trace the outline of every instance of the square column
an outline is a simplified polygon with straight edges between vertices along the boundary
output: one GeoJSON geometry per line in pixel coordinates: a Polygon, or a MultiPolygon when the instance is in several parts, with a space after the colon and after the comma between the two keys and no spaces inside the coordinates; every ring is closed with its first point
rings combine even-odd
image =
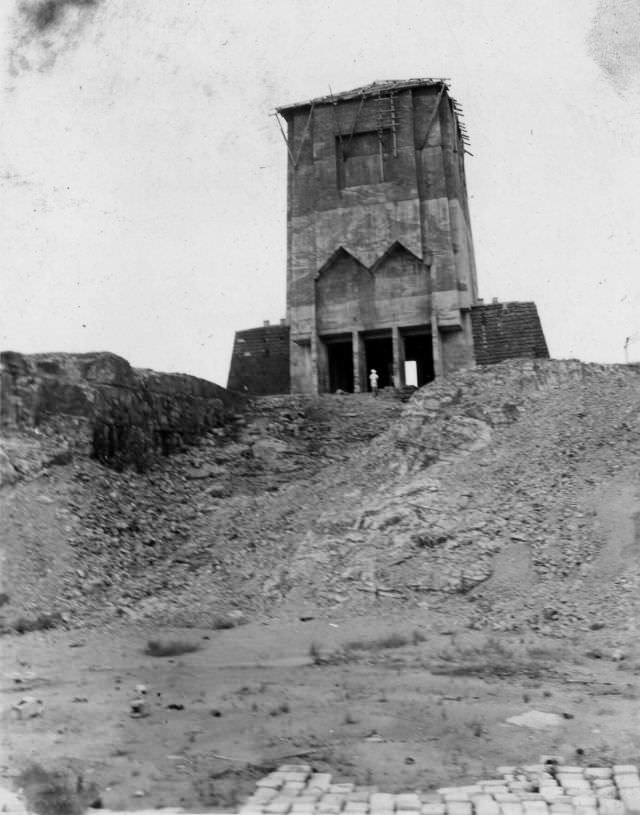
{"type": "Polygon", "coordinates": [[[361,364],[362,355],[361,354],[361,341],[358,331],[352,331],[352,348],[353,370],[353,389],[354,393],[360,393],[362,389],[361,364]]]}
{"type": "Polygon", "coordinates": [[[396,324],[392,328],[392,342],[393,376],[393,384],[396,389],[404,387],[404,352],[403,341],[400,335],[399,328],[396,324]]]}

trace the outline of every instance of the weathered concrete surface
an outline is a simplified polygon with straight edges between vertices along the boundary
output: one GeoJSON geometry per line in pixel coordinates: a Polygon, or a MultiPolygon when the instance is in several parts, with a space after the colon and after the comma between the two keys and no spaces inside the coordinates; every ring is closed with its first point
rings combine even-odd
{"type": "MultiPolygon", "coordinates": [[[[334,99],[282,109],[287,121],[292,154],[288,174],[288,265],[287,288],[288,318],[291,328],[290,366],[292,391],[309,391],[329,389],[328,359],[322,345],[327,337],[344,333],[357,337],[359,332],[387,329],[392,332],[419,325],[434,336],[433,360],[428,361],[440,374],[473,364],[471,325],[464,313],[475,303],[477,286],[463,164],[464,143],[454,104],[442,83],[427,80],[405,83],[389,83],[339,95],[334,99]]],[[[363,372],[354,367],[354,389],[365,389],[363,372]]],[[[393,375],[403,380],[404,370],[398,369],[393,375]]]]}
{"type": "Polygon", "coordinates": [[[29,355],[7,351],[0,353],[0,425],[4,431],[27,429],[63,430],[72,436],[75,445],[88,447],[97,459],[114,466],[132,465],[144,469],[154,455],[170,453],[193,441],[210,429],[223,423],[238,402],[225,389],[211,382],[183,374],[166,374],[144,369],[135,369],[124,359],[114,354],[102,352],[79,354],[46,353],[29,355]]]}

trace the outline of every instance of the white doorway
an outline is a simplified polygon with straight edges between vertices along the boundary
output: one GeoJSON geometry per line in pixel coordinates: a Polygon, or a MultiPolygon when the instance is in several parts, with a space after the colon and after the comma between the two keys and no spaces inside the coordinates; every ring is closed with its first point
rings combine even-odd
{"type": "Polygon", "coordinates": [[[408,386],[418,387],[417,366],[417,362],[414,360],[407,360],[404,364],[405,383],[407,387],[408,386]]]}

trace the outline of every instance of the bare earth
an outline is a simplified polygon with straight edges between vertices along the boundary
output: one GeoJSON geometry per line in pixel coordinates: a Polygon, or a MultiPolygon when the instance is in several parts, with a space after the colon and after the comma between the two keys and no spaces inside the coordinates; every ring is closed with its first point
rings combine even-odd
{"type": "Polygon", "coordinates": [[[403,471],[406,442],[367,440],[400,416],[401,403],[328,400],[324,406],[300,409],[301,419],[291,431],[273,428],[273,417],[284,404],[264,405],[235,437],[183,454],[147,476],[111,473],[85,460],[50,469],[1,491],[4,635],[0,641],[0,715],[4,740],[0,779],[10,783],[31,760],[94,781],[103,805],[114,810],[170,806],[229,809],[249,795],[257,779],[283,763],[304,762],[335,777],[388,791],[421,790],[491,778],[499,765],[536,762],[543,753],[562,756],[570,765],[640,764],[640,643],[638,629],[640,376],[606,372],[606,389],[594,381],[530,396],[520,394],[499,407],[511,423],[504,427],[460,406],[425,424],[419,455],[430,460],[403,471]],[[56,630],[15,634],[16,621],[49,611],[63,615],[56,630]],[[556,723],[542,729],[507,723],[508,718],[531,710],[559,714],[556,723]],[[153,639],[191,644],[197,650],[177,656],[151,657],[144,650],[153,639]],[[214,463],[219,445],[238,459],[215,470],[216,491],[192,472],[214,463]],[[26,696],[42,701],[42,715],[19,719],[11,707],[26,696]],[[147,716],[130,716],[139,684],[146,686],[147,716]],[[222,630],[216,622],[222,613],[240,625],[222,630]],[[259,463],[256,438],[269,455],[259,463]],[[384,465],[366,452],[379,447],[384,465]],[[448,584],[433,584],[444,570],[448,584]]]}
{"type": "Polygon", "coordinates": [[[4,643],[1,707],[5,710],[25,693],[43,700],[44,715],[21,722],[4,714],[7,744],[3,774],[33,759],[64,766],[95,781],[108,808],[137,808],[179,804],[192,807],[230,807],[249,794],[256,779],[285,760],[301,759],[342,779],[375,784],[382,790],[432,789],[447,783],[465,783],[494,775],[498,765],[537,761],[541,754],[563,755],[570,763],[637,762],[640,749],[640,652],[636,645],[623,662],[585,657],[585,650],[600,648],[606,652],[606,636],[593,635],[571,642],[478,633],[446,634],[446,622],[431,614],[413,613],[402,617],[324,618],[302,623],[268,622],[225,631],[165,630],[162,634],[202,645],[200,651],[173,658],[153,658],[143,654],[148,637],[158,634],[154,628],[123,626],[97,631],[28,634],[4,643]],[[426,635],[425,641],[406,647],[357,651],[338,664],[310,664],[310,643],[319,643],[327,653],[349,642],[416,630],[426,635]],[[531,709],[561,714],[561,725],[540,731],[505,723],[507,718],[531,709]],[[132,719],[128,710],[138,682],[147,685],[151,715],[132,719]]]}

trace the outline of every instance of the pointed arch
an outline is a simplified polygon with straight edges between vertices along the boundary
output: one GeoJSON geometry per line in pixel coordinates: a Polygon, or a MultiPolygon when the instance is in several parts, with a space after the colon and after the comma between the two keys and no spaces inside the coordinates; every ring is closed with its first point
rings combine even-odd
{"type": "Polygon", "coordinates": [[[318,271],[315,277],[316,315],[318,331],[322,335],[344,329],[345,324],[350,325],[359,321],[362,315],[363,306],[371,301],[373,290],[373,279],[368,269],[341,245],[318,271]]]}

